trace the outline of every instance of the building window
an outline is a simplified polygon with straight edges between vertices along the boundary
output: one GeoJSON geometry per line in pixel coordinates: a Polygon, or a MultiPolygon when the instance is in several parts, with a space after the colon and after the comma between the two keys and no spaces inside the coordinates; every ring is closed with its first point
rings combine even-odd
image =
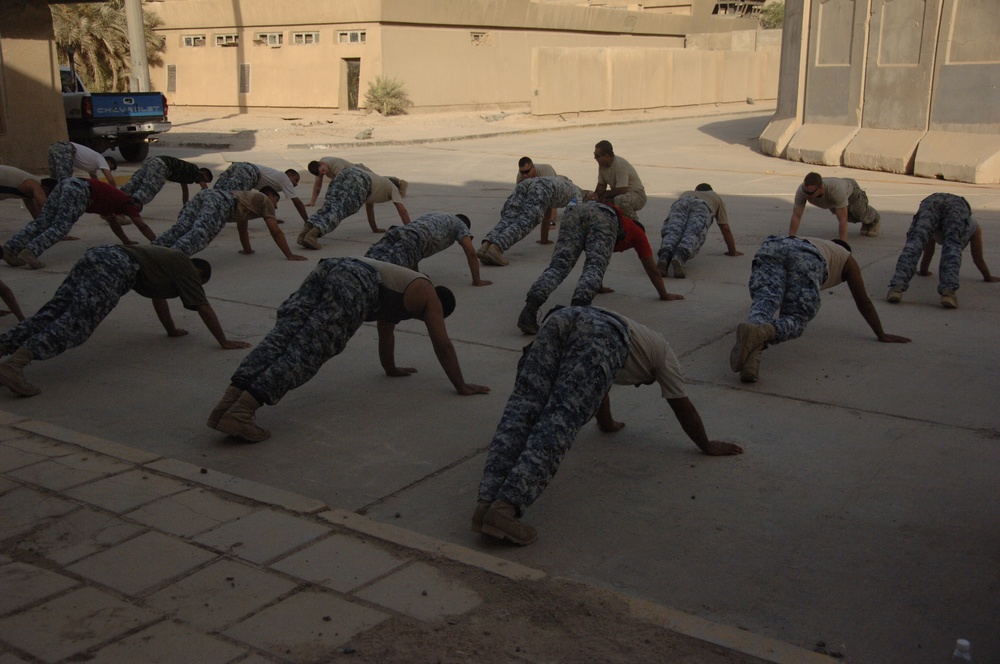
{"type": "Polygon", "coordinates": [[[283,45],[283,33],[279,32],[271,32],[267,33],[257,33],[253,42],[257,45],[266,45],[274,47],[283,45]]]}
{"type": "Polygon", "coordinates": [[[167,92],[176,92],[176,79],[177,65],[167,65],[167,77],[166,88],[167,92]]]}
{"type": "Polygon", "coordinates": [[[362,30],[356,31],[344,31],[338,33],[338,43],[359,43],[363,44],[366,43],[366,31],[362,30]]]}
{"type": "Polygon", "coordinates": [[[239,38],[237,34],[217,34],[215,37],[215,46],[232,47],[238,46],[239,38]]]}
{"type": "Polygon", "coordinates": [[[491,34],[488,32],[470,32],[470,38],[472,46],[491,45],[491,34]]]}
{"type": "Polygon", "coordinates": [[[202,34],[203,35],[187,35],[183,36],[183,47],[204,47],[206,44],[206,36],[202,34]]]}
{"type": "Polygon", "coordinates": [[[250,72],[251,74],[250,64],[239,64],[239,94],[250,94],[250,72]]]}
{"type": "Polygon", "coordinates": [[[298,45],[304,45],[319,44],[319,32],[294,32],[292,35],[292,43],[298,45]]]}

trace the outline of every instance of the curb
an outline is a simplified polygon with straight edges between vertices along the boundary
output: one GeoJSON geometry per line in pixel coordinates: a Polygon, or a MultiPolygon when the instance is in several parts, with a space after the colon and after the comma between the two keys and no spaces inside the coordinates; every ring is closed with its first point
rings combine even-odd
{"type": "MultiPolygon", "coordinates": [[[[364,141],[355,140],[340,142],[318,143],[296,143],[286,144],[284,150],[315,150],[348,149],[363,147],[383,147],[407,145],[418,145],[493,138],[512,135],[527,135],[545,132],[623,125],[644,124],[697,117],[703,117],[709,114],[697,110],[709,108],[723,108],[715,105],[708,107],[690,107],[690,110],[668,117],[609,120],[557,126],[507,130],[430,138],[364,141]]],[[[184,141],[172,142],[168,135],[159,140],[159,147],[170,147],[197,148],[215,150],[231,150],[234,144],[204,141],[184,141]]],[[[773,105],[767,106],[760,108],[737,110],[728,110],[718,115],[755,115],[767,110],[774,110],[773,105]]],[[[736,103],[742,108],[746,103],[736,103]]]]}

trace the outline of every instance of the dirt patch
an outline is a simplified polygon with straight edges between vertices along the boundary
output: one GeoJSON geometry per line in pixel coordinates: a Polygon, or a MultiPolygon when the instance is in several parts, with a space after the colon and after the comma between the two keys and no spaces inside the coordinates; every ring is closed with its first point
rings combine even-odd
{"type": "Polygon", "coordinates": [[[464,615],[434,623],[397,616],[359,635],[333,656],[331,661],[388,664],[543,663],[634,664],[640,662],[664,662],[688,664],[760,664],[762,660],[676,633],[635,614],[623,598],[612,593],[567,580],[511,581],[458,565],[443,565],[439,562],[436,566],[455,580],[477,591],[483,598],[482,604],[464,615]]]}

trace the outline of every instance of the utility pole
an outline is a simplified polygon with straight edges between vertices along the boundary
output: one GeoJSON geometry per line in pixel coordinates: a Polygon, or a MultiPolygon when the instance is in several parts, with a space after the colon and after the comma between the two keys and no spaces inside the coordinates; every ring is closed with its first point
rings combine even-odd
{"type": "Polygon", "coordinates": [[[130,49],[131,72],[130,79],[130,91],[137,92],[150,92],[150,86],[143,14],[141,4],[142,0],[124,0],[128,37],[130,49]]]}

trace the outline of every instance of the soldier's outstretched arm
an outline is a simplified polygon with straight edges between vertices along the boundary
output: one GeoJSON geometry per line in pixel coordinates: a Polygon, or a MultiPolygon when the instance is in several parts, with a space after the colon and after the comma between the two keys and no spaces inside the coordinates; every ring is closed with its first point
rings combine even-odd
{"type": "Polygon", "coordinates": [[[880,342],[891,343],[908,343],[912,339],[904,337],[885,333],[882,327],[880,319],[872,301],[867,294],[860,267],[852,255],[845,265],[843,276],[848,285],[857,308],[880,342]]]}
{"type": "Polygon", "coordinates": [[[982,232],[982,228],[977,228],[970,241],[970,248],[974,264],[980,270],[985,282],[996,282],[1000,281],[1000,277],[992,276],[984,258],[983,248],[982,232]]]}
{"type": "Polygon", "coordinates": [[[153,306],[159,320],[163,326],[169,337],[177,337],[189,334],[185,329],[177,328],[172,318],[167,300],[162,298],[153,298],[152,301],[153,306]]]}
{"type": "Polygon", "coordinates": [[[706,454],[710,456],[724,456],[742,454],[744,450],[740,446],[728,442],[708,439],[701,417],[694,405],[688,397],[683,398],[667,399],[668,403],[685,432],[694,443],[706,454]]]}
{"type": "Polygon", "coordinates": [[[228,340],[222,327],[212,307],[208,304],[200,305],[197,310],[204,323],[223,349],[243,349],[251,347],[251,344],[247,342],[228,340]]]}
{"type": "Polygon", "coordinates": [[[595,417],[600,430],[606,432],[614,432],[619,430],[625,426],[624,422],[614,420],[610,405],[609,391],[604,396],[595,417]]]}

